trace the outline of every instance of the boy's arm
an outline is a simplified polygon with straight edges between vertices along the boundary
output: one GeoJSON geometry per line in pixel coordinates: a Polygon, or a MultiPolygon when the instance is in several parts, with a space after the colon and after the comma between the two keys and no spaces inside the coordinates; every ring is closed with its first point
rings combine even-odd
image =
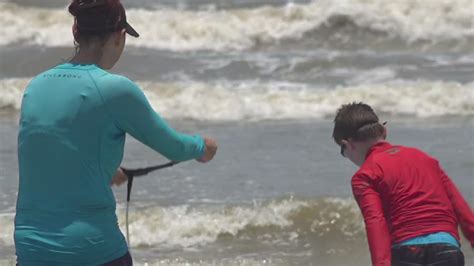
{"type": "Polygon", "coordinates": [[[456,186],[451,180],[441,167],[439,167],[440,171],[441,178],[456,215],[462,231],[464,235],[470,243],[472,248],[474,248],[474,214],[472,210],[459,191],[456,186]]]}
{"type": "Polygon", "coordinates": [[[389,232],[387,223],[383,213],[383,208],[379,193],[375,189],[369,177],[361,174],[356,174],[352,179],[352,188],[354,196],[359,206],[364,218],[367,233],[367,237],[371,254],[372,263],[374,266],[391,265],[391,238],[389,232]]]}

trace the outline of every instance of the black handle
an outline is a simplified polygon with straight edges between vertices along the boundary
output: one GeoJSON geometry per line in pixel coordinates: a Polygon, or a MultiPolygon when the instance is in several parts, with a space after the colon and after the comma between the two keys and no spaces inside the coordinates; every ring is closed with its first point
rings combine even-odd
{"type": "Polygon", "coordinates": [[[133,181],[134,177],[138,176],[142,176],[146,175],[151,172],[156,170],[174,166],[174,165],[178,163],[179,162],[174,162],[172,161],[167,163],[150,167],[134,169],[128,169],[121,167],[122,170],[128,178],[127,187],[127,202],[130,202],[131,188],[132,190],[133,181]]]}

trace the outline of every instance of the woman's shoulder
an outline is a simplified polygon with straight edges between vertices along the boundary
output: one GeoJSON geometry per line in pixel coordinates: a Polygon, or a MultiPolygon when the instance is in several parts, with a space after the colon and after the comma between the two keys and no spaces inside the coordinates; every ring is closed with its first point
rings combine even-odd
{"type": "Polygon", "coordinates": [[[94,78],[95,83],[101,94],[106,95],[111,97],[116,96],[141,96],[142,92],[138,85],[133,81],[127,77],[122,75],[110,73],[111,72],[105,72],[100,75],[96,75],[94,78]]]}
{"type": "Polygon", "coordinates": [[[115,74],[101,69],[98,69],[94,71],[93,75],[96,81],[101,83],[101,85],[111,85],[116,86],[118,85],[126,87],[131,87],[129,86],[136,87],[136,83],[127,77],[119,74],[115,74]]]}

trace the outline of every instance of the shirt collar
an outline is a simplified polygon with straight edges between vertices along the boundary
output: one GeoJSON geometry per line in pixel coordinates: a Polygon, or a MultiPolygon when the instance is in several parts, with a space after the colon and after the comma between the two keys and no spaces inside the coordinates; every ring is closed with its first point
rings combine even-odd
{"type": "Polygon", "coordinates": [[[365,158],[366,159],[373,153],[378,153],[384,151],[388,148],[392,146],[388,141],[380,141],[373,145],[368,151],[365,158]]]}

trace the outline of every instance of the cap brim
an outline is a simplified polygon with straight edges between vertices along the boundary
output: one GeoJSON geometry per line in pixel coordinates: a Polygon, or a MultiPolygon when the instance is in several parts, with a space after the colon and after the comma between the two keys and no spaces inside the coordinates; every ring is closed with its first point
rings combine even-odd
{"type": "Polygon", "coordinates": [[[129,24],[127,22],[125,28],[127,33],[132,36],[135,37],[139,37],[139,36],[138,32],[129,24]]]}

